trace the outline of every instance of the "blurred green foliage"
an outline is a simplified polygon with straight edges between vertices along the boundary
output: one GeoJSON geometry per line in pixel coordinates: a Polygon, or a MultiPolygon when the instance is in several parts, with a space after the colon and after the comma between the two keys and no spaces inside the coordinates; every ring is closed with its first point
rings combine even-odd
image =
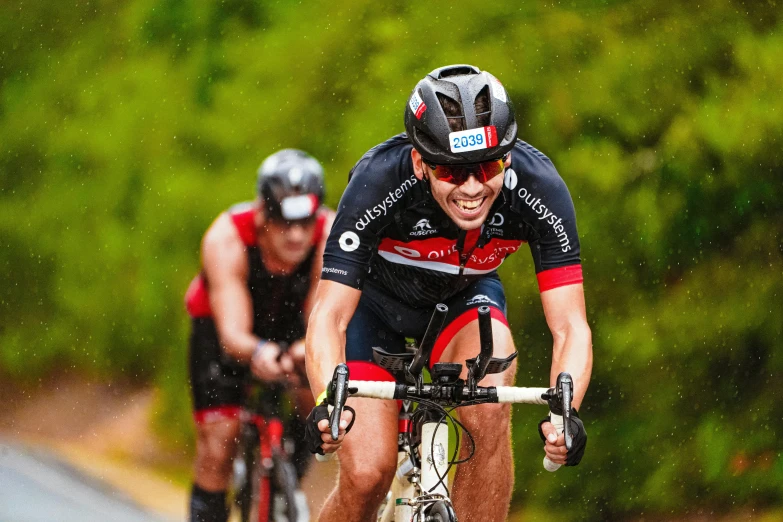
{"type": "MultiPolygon", "coordinates": [[[[783,460],[780,449],[783,300],[783,14],[778,1],[641,1],[501,2],[291,2],[164,0],[92,0],[75,3],[8,1],[0,9],[0,367],[4,376],[24,380],[68,368],[81,372],[156,382],[162,389],[161,420],[175,439],[186,441],[190,428],[185,364],[188,323],[181,303],[184,290],[199,266],[199,239],[213,218],[230,204],[253,197],[254,170],[265,156],[281,147],[301,147],[322,160],[328,170],[328,202],[337,204],[349,169],[365,150],[402,129],[403,106],[412,86],[431,69],[449,63],[472,63],[496,74],[515,101],[523,138],[550,155],[568,184],[577,207],[595,358],[593,380],[581,413],[591,437],[583,465],[551,475],[543,472],[535,425],[541,413],[519,407],[513,432],[517,454],[515,506],[542,515],[555,509],[561,519],[612,520],[641,515],[666,516],[708,506],[712,511],[779,506],[783,503],[783,460]]],[[[523,253],[509,259],[501,270],[508,292],[510,320],[521,352],[519,384],[540,385],[548,373],[551,342],[540,306],[530,257],[523,253]]]]}

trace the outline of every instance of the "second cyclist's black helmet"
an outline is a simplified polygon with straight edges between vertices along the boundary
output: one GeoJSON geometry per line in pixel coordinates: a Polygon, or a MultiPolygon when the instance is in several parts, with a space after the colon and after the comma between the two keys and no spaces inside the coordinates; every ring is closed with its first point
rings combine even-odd
{"type": "Polygon", "coordinates": [[[501,83],[489,73],[470,65],[451,65],[434,70],[418,83],[411,94],[405,109],[405,126],[407,134],[413,145],[427,162],[438,165],[475,163],[502,158],[514,145],[517,135],[517,126],[511,101],[501,83]],[[466,151],[454,146],[455,133],[449,125],[449,119],[463,119],[462,130],[485,128],[490,138],[482,141],[485,147],[466,151]],[[441,102],[445,99],[458,107],[460,114],[446,115],[441,102]],[[476,102],[480,95],[489,101],[488,107],[478,112],[476,102]]]}
{"type": "Polygon", "coordinates": [[[258,169],[257,189],[259,197],[263,200],[267,216],[274,219],[291,220],[307,219],[313,216],[324,198],[323,168],[317,160],[303,151],[295,149],[283,149],[266,158],[258,169]]]}

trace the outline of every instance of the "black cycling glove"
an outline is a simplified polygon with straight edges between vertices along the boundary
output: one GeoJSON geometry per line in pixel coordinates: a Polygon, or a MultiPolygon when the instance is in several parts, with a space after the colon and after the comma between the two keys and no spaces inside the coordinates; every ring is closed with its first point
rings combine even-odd
{"type": "MultiPolygon", "coordinates": [[[[317,425],[321,420],[330,418],[327,401],[325,399],[321,404],[315,406],[308,416],[305,422],[305,439],[307,447],[311,453],[325,455],[321,446],[323,442],[321,437],[323,432],[319,430],[317,425]]],[[[356,414],[354,409],[347,405],[342,408],[347,411],[351,412],[352,418],[345,431],[346,434],[350,431],[354,423],[356,414]]]]}
{"type": "Polygon", "coordinates": [[[307,447],[311,453],[325,455],[320,445],[324,444],[321,438],[322,433],[317,426],[320,421],[329,418],[328,404],[325,401],[321,404],[315,406],[306,419],[305,434],[305,439],[307,447]]]}
{"type": "MultiPolygon", "coordinates": [[[[571,408],[570,423],[570,432],[572,436],[572,446],[566,455],[566,466],[575,466],[579,464],[583,456],[586,447],[587,439],[587,435],[583,423],[579,417],[576,409],[571,408]]],[[[539,423],[538,428],[539,434],[543,442],[547,441],[542,431],[541,427],[544,422],[551,422],[551,417],[548,416],[539,423]]]]}

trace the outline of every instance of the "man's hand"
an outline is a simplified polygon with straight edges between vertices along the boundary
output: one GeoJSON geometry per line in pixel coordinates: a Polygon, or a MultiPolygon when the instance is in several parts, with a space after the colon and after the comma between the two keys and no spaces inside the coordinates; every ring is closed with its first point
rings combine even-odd
{"type": "Polygon", "coordinates": [[[343,441],[346,434],[353,422],[353,412],[347,410],[343,410],[340,422],[338,439],[336,441],[332,440],[329,418],[329,411],[327,405],[323,404],[315,407],[311,412],[306,421],[306,436],[308,449],[313,453],[324,454],[333,453],[339,449],[343,441]]]}
{"type": "Polygon", "coordinates": [[[570,451],[566,449],[564,433],[559,433],[556,427],[551,423],[549,418],[542,420],[539,426],[539,433],[544,443],[544,449],[547,457],[552,463],[569,466],[574,466],[578,465],[582,458],[586,447],[587,437],[583,423],[574,409],[571,410],[571,421],[572,447],[570,451]]]}
{"type": "Polygon", "coordinates": [[[305,371],[305,355],[306,357],[305,342],[303,338],[291,344],[287,352],[296,367],[301,370],[303,375],[305,371]]]}
{"type": "Polygon", "coordinates": [[[258,378],[264,381],[269,382],[280,381],[289,379],[289,374],[294,370],[294,364],[291,356],[286,353],[281,355],[281,350],[278,344],[271,342],[265,342],[253,356],[250,365],[252,373],[258,378]]]}

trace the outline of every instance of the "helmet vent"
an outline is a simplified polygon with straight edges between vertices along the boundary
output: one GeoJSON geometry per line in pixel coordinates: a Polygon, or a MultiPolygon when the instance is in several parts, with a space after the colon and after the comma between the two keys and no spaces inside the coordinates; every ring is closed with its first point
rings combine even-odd
{"type": "Polygon", "coordinates": [[[477,95],[474,102],[474,108],[478,125],[482,127],[489,125],[491,118],[491,113],[489,91],[489,86],[485,86],[477,95]]]}
{"type": "Polygon", "coordinates": [[[472,66],[466,65],[462,65],[458,66],[448,67],[441,68],[437,75],[437,79],[441,79],[454,76],[477,74],[480,73],[478,69],[472,66]]]}
{"type": "Polygon", "coordinates": [[[461,104],[455,100],[441,93],[436,93],[440,104],[448,120],[449,126],[452,132],[460,131],[466,129],[465,118],[463,113],[461,104]]]}

